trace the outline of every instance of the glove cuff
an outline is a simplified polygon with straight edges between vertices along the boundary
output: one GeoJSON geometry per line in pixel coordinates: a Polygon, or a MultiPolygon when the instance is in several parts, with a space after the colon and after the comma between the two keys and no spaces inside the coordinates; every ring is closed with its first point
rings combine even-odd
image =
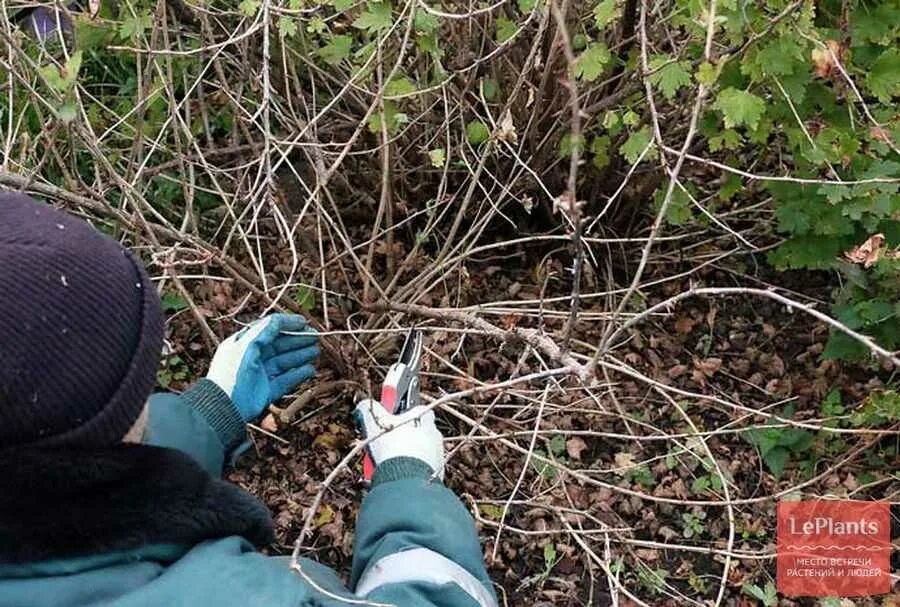
{"type": "Polygon", "coordinates": [[[372,480],[372,487],[389,482],[399,480],[419,478],[424,479],[429,479],[434,476],[434,472],[430,466],[422,460],[414,457],[404,456],[399,456],[387,460],[377,465],[372,480]]]}
{"type": "Polygon", "coordinates": [[[246,432],[246,425],[238,410],[226,393],[213,381],[207,379],[203,379],[196,383],[183,394],[193,409],[201,415],[219,437],[227,453],[240,444],[244,439],[246,432]]]}

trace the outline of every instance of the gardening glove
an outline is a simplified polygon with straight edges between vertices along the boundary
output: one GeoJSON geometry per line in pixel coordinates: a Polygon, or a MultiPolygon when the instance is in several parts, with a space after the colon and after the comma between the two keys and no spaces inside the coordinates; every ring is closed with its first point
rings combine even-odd
{"type": "Polygon", "coordinates": [[[254,322],[222,342],[214,354],[207,377],[221,388],[232,400],[244,421],[248,422],[260,416],[269,405],[291,392],[298,384],[315,376],[314,361],[319,354],[317,335],[287,335],[282,332],[314,332],[302,316],[290,314],[274,314],[254,322]]]}
{"type": "Polygon", "coordinates": [[[444,462],[443,437],[436,427],[434,412],[421,405],[397,415],[391,414],[377,400],[367,399],[358,403],[354,412],[354,417],[363,437],[378,437],[368,443],[367,449],[375,467],[388,460],[398,457],[412,457],[424,462],[442,481],[444,476],[444,462]]]}

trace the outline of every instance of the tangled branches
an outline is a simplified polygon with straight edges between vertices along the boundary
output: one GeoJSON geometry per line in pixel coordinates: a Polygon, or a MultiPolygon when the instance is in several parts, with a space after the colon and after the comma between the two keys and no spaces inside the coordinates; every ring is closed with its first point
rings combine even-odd
{"type": "MultiPolygon", "coordinates": [[[[663,597],[718,604],[765,573],[773,549],[756,511],[791,493],[871,495],[840,477],[897,431],[897,417],[868,415],[868,390],[882,388],[898,361],[891,314],[865,316],[857,292],[840,295],[854,310],[835,319],[827,306],[831,277],[818,289],[790,285],[770,268],[834,268],[843,252],[892,220],[882,206],[897,190],[896,150],[885,106],[893,85],[849,65],[844,45],[881,45],[889,33],[862,31],[847,20],[848,40],[824,46],[811,2],[738,10],[710,2],[524,0],[481,3],[244,0],[234,4],[135,0],[85,13],[55,12],[59,27],[43,41],[25,33],[20,12],[36,4],[5,5],[0,64],[0,185],[30,191],[84,215],[141,252],[166,299],[172,354],[199,364],[231,323],[276,309],[309,314],[323,337],[335,391],[377,381],[396,329],[420,323],[429,333],[425,391],[450,435],[450,481],[469,498],[510,602],[537,589],[548,602],[573,589],[585,605],[599,597],[651,605],[663,597]],[[757,437],[764,432],[815,436],[822,456],[807,469],[767,470],[757,437]],[[868,365],[862,378],[818,357],[830,328],[838,336],[827,347],[854,351],[868,365]],[[849,407],[818,409],[830,389],[852,376],[863,388],[848,389],[849,407]],[[852,120],[848,126],[809,104],[825,90],[852,120]],[[746,337],[748,321],[766,340],[746,337]]],[[[308,546],[319,508],[339,478],[353,478],[359,444],[338,460],[306,506],[297,555],[308,546]]],[[[846,268],[874,310],[893,293],[888,266],[846,268]]],[[[896,496],[896,481],[875,469],[870,483],[885,499],[896,496]]],[[[305,414],[308,395],[278,414],[283,427],[305,414]]],[[[886,243],[877,263],[896,259],[886,243]]]]}

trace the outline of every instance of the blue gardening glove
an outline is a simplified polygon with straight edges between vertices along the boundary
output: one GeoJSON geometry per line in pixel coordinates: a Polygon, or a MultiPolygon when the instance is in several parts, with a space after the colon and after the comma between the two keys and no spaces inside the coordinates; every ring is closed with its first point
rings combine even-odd
{"type": "Polygon", "coordinates": [[[391,414],[377,400],[367,399],[358,403],[354,411],[354,418],[364,438],[378,437],[368,443],[367,449],[375,467],[386,461],[398,457],[412,457],[426,463],[442,481],[444,477],[444,463],[443,436],[436,427],[434,413],[423,406],[417,406],[397,415],[391,414]]]}
{"type": "Polygon", "coordinates": [[[273,403],[292,391],[297,385],[315,375],[314,361],[319,354],[317,335],[287,335],[281,332],[314,332],[302,316],[289,314],[273,314],[257,321],[223,341],[214,354],[207,377],[228,394],[244,421],[250,421],[260,416],[269,404],[273,403]]]}

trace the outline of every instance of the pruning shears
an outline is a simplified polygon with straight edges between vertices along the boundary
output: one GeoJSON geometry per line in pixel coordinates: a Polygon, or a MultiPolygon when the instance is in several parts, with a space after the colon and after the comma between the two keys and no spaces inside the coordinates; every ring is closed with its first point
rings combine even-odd
{"type": "MultiPolygon", "coordinates": [[[[420,404],[419,381],[419,373],[423,347],[421,330],[413,328],[407,332],[398,360],[390,366],[382,386],[380,403],[389,413],[400,414],[420,404]]],[[[367,452],[364,456],[363,471],[365,480],[371,481],[374,471],[374,464],[367,452]]]]}

